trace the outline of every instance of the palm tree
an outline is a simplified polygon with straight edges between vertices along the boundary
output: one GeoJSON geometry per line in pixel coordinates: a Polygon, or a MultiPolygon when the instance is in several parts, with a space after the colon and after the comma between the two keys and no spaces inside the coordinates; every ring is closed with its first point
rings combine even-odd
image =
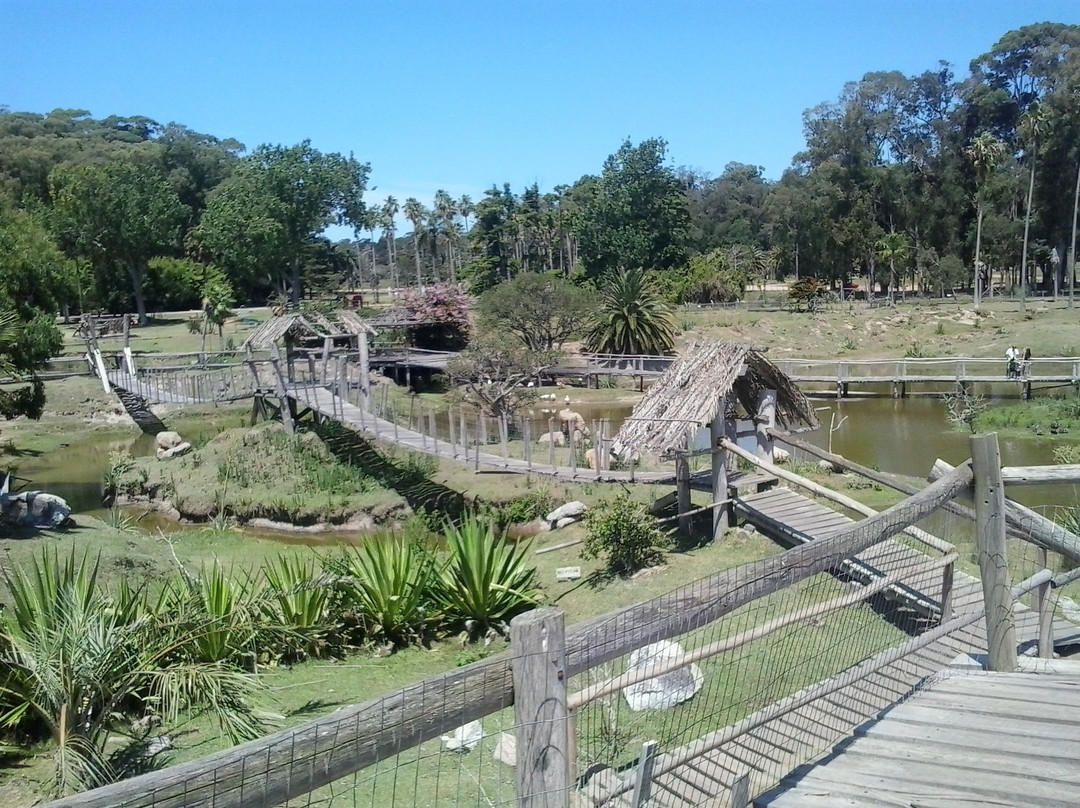
{"type": "Polygon", "coordinates": [[[875,252],[882,261],[888,262],[890,270],[889,300],[892,304],[895,299],[895,288],[897,284],[896,264],[897,260],[903,260],[907,258],[910,252],[907,240],[903,235],[894,231],[887,234],[875,243],[875,252]]]}
{"type": "Polygon", "coordinates": [[[415,264],[418,290],[423,291],[420,252],[420,229],[426,218],[426,211],[423,205],[415,197],[410,197],[405,202],[403,209],[405,216],[413,226],[412,237],[414,249],[415,264]]]}
{"type": "Polygon", "coordinates": [[[451,282],[456,282],[455,261],[455,248],[454,244],[456,232],[454,220],[457,214],[457,206],[445,190],[439,189],[435,194],[433,208],[446,244],[448,262],[451,282]]]}
{"type": "Polygon", "coordinates": [[[191,710],[209,712],[233,742],[258,736],[261,726],[247,700],[257,687],[257,680],[226,664],[198,662],[190,653],[192,641],[212,630],[209,623],[176,615],[172,604],[123,585],[116,591],[107,591],[98,581],[99,561],[90,562],[85,552],[79,560],[74,549],[65,560],[46,550],[39,559],[16,571],[4,571],[11,605],[0,624],[0,726],[27,739],[50,739],[54,747],[52,792],[62,794],[102,785],[132,773],[136,765],[146,766],[147,735],[133,728],[133,719],[156,715],[167,728],[191,710]],[[116,737],[127,737],[129,743],[117,746],[116,737]]]}
{"type": "Polygon", "coordinates": [[[395,218],[400,209],[396,198],[391,195],[386,198],[381,210],[382,216],[381,221],[386,241],[388,261],[390,267],[391,281],[396,295],[399,284],[399,280],[396,259],[396,231],[395,218]]]}
{"type": "Polygon", "coordinates": [[[644,270],[636,268],[628,270],[619,269],[606,275],[599,289],[599,300],[593,324],[586,336],[585,343],[588,350],[604,353],[659,355],[669,353],[674,345],[676,330],[672,312],[655,291],[644,270]]]}
{"type": "Polygon", "coordinates": [[[1026,295],[1027,261],[1028,246],[1036,163],[1038,140],[1045,131],[1047,123],[1047,117],[1045,113],[1040,107],[1033,105],[1022,117],[1019,128],[1022,137],[1025,142],[1029,166],[1029,182],[1025,212],[1023,244],[1021,267],[1021,312],[1026,311],[1026,295]]]}
{"type": "Polygon", "coordinates": [[[1005,144],[985,131],[975,138],[965,152],[972,163],[976,174],[977,187],[975,197],[977,212],[977,224],[974,263],[975,278],[974,291],[974,309],[979,310],[981,299],[980,273],[981,267],[981,240],[986,188],[990,176],[1005,157],[1005,144]]]}

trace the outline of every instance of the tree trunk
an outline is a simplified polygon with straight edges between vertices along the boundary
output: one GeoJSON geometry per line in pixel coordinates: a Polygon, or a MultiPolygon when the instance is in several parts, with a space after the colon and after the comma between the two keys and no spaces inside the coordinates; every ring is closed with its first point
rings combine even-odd
{"type": "Polygon", "coordinates": [[[1033,146],[1029,180],[1029,184],[1025,214],[1025,218],[1022,257],[1020,272],[1021,301],[1021,312],[1026,311],[1026,288],[1027,258],[1029,239],[1029,235],[1035,171],[1035,151],[1033,146]]]}
{"type": "Polygon", "coordinates": [[[984,212],[981,199],[979,201],[977,215],[977,227],[975,251],[974,264],[974,277],[975,281],[974,296],[974,309],[978,312],[981,302],[981,286],[980,282],[981,276],[980,260],[981,250],[981,232],[984,212]]]}
{"type": "Polygon", "coordinates": [[[1069,285],[1069,308],[1074,309],[1074,288],[1076,280],[1075,264],[1076,258],[1077,223],[1078,211],[1080,207],[1080,159],[1078,159],[1077,172],[1077,178],[1074,196],[1074,212],[1072,224],[1071,243],[1068,260],[1068,270],[1067,274],[1069,285]]]}
{"type": "Polygon", "coordinates": [[[414,227],[413,236],[414,251],[417,285],[418,291],[423,291],[420,252],[419,241],[414,227]]]}
{"type": "Polygon", "coordinates": [[[290,269],[290,300],[295,306],[299,306],[301,302],[303,294],[301,275],[300,261],[297,257],[293,259],[290,269]]]}
{"type": "Polygon", "coordinates": [[[142,283],[142,275],[137,268],[134,262],[129,262],[127,266],[130,278],[132,282],[133,295],[139,326],[146,326],[148,322],[143,288],[142,283]]]}

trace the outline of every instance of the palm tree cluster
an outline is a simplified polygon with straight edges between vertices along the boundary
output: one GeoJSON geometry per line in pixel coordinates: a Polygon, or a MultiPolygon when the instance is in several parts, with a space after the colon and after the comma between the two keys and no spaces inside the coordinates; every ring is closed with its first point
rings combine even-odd
{"type": "Polygon", "coordinates": [[[50,741],[54,766],[50,793],[65,794],[108,783],[153,767],[178,727],[201,715],[209,715],[233,742],[258,736],[265,726],[253,702],[262,686],[252,673],[259,664],[341,654],[362,647],[390,650],[459,631],[471,636],[502,630],[512,616],[537,604],[541,595],[527,545],[506,542],[491,524],[468,515],[460,524],[447,523],[440,551],[425,535],[391,536],[324,556],[282,556],[256,571],[223,569],[216,563],[193,573],[184,569],[160,587],[105,584],[99,561],[73,550],[65,559],[49,551],[23,569],[5,574],[12,607],[0,617],[0,727],[10,750],[50,741]]]}

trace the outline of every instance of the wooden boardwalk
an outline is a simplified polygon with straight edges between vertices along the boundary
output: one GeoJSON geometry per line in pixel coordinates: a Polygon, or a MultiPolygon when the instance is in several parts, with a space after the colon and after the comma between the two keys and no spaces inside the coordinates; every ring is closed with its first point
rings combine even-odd
{"type": "Polygon", "coordinates": [[[855,738],[839,747],[823,762],[792,774],[776,789],[754,801],[755,808],[811,808],[851,806],[895,806],[927,808],[964,808],[978,805],[1074,808],[1080,800],[1080,662],[1063,661],[1039,665],[1033,673],[965,673],[933,678],[913,696],[890,710],[879,720],[859,728],[855,738]]]}
{"type": "Polygon", "coordinates": [[[395,444],[412,451],[434,455],[474,465],[480,471],[540,475],[568,481],[630,482],[660,484],[674,482],[674,473],[670,471],[651,471],[595,470],[585,467],[575,469],[544,464],[477,451],[475,447],[468,448],[405,428],[393,422],[377,417],[321,386],[295,387],[287,392],[296,403],[328,419],[335,420],[348,428],[395,444]]]}
{"type": "MultiPolygon", "coordinates": [[[[789,774],[852,736],[856,729],[910,695],[927,677],[944,670],[960,656],[986,654],[985,623],[980,619],[866,675],[843,681],[836,691],[766,722],[718,748],[655,779],[652,797],[663,808],[730,805],[731,787],[741,775],[749,775],[751,795],[772,787],[789,774]]],[[[785,530],[791,542],[826,537],[853,523],[849,517],[783,488],[738,499],[735,509],[745,517],[752,516],[764,532],[785,530]]],[[[891,594],[912,607],[911,592],[940,611],[936,594],[941,588],[941,567],[929,572],[927,557],[896,541],[888,539],[849,562],[851,573],[864,566],[880,575],[903,573],[904,586],[891,594]]],[[[957,571],[952,592],[952,610],[955,615],[970,614],[983,608],[982,584],[976,578],[957,571]]],[[[1038,635],[1037,614],[1016,605],[1018,648],[1031,649],[1038,635]]],[[[1055,637],[1075,635],[1077,626],[1059,619],[1054,623],[1055,637]]],[[[805,803],[806,808],[839,805],[878,805],[872,801],[843,803],[826,799],[805,803]]],[[[657,757],[657,766],[680,755],[681,749],[672,749],[657,757]]],[[[916,803],[880,803],[887,805],[910,805],[916,803]]]]}

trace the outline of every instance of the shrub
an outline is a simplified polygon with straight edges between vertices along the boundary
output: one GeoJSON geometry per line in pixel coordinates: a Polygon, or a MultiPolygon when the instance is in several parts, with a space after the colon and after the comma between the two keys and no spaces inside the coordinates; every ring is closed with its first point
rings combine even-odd
{"type": "Polygon", "coordinates": [[[501,631],[511,618],[537,604],[542,597],[535,568],[528,565],[529,543],[516,544],[506,541],[490,521],[482,521],[472,514],[467,514],[460,524],[447,523],[444,534],[449,554],[446,564],[441,570],[436,590],[438,602],[450,626],[463,629],[473,637],[493,628],[501,631]]]}
{"type": "Polygon", "coordinates": [[[639,569],[659,563],[663,560],[670,542],[644,504],[632,500],[629,495],[624,493],[612,500],[604,500],[587,513],[585,524],[587,534],[582,555],[587,558],[600,558],[604,560],[607,570],[612,574],[627,575],[639,569]]]}
{"type": "MultiPolygon", "coordinates": [[[[280,555],[262,568],[266,585],[260,605],[260,616],[268,627],[261,633],[269,633],[272,644],[277,646],[277,655],[289,659],[302,659],[309,656],[320,656],[326,646],[326,639],[332,629],[329,613],[333,592],[329,576],[317,571],[314,557],[302,558],[280,555]]],[[[260,643],[261,652],[270,643],[260,643]]]]}
{"type": "Polygon", "coordinates": [[[435,572],[433,556],[417,542],[407,541],[395,535],[381,539],[371,539],[359,548],[351,548],[329,567],[343,573],[338,585],[342,608],[358,630],[358,639],[396,648],[426,641],[438,626],[439,616],[432,608],[431,593],[435,572]]]}

